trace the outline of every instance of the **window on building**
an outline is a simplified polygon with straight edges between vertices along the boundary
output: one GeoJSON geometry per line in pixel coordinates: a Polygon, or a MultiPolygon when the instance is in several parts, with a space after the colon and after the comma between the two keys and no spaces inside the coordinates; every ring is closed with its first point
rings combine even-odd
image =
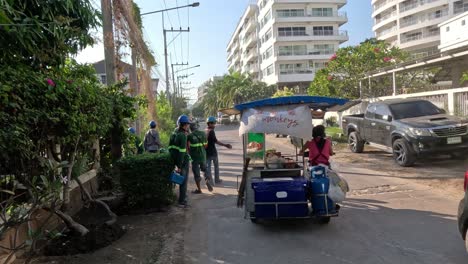
{"type": "Polygon", "coordinates": [[[262,27],[268,23],[270,21],[271,17],[271,9],[270,9],[261,20],[260,23],[260,27],[262,27]]]}
{"type": "Polygon", "coordinates": [[[462,26],[465,26],[466,25],[466,21],[464,20],[462,20],[461,23],[462,26]]]}
{"type": "Polygon", "coordinates": [[[100,75],[100,80],[102,84],[107,84],[107,79],[106,75],[100,75]]]}
{"type": "Polygon", "coordinates": [[[446,32],[449,32],[450,31],[450,27],[448,25],[446,28],[446,32]]]}
{"type": "Polygon", "coordinates": [[[314,70],[309,67],[308,63],[298,63],[294,64],[280,64],[280,75],[293,74],[303,74],[312,73],[313,71],[314,70]]]}
{"type": "Polygon", "coordinates": [[[274,73],[274,64],[272,64],[266,68],[266,75],[268,76],[274,73]]]}
{"type": "Polygon", "coordinates": [[[334,34],[333,26],[314,26],[313,29],[313,34],[316,36],[329,36],[334,34]]]}
{"type": "Polygon", "coordinates": [[[281,36],[305,36],[306,34],[306,28],[304,27],[282,27],[278,28],[278,35],[281,36]]]}
{"type": "Polygon", "coordinates": [[[305,15],[305,10],[303,9],[277,9],[276,12],[278,17],[304,17],[305,15]]]}
{"type": "Polygon", "coordinates": [[[468,11],[468,1],[464,0],[465,1],[458,1],[454,2],[454,14],[457,14],[462,13],[468,11]]]}
{"type": "Polygon", "coordinates": [[[278,51],[278,55],[281,56],[303,55],[307,55],[307,45],[291,45],[287,46],[280,46],[278,51]]]}
{"type": "Polygon", "coordinates": [[[329,55],[334,53],[335,51],[334,45],[332,44],[316,44],[311,52],[308,53],[311,55],[329,55]]]}
{"type": "Polygon", "coordinates": [[[262,55],[262,59],[265,60],[269,58],[273,55],[273,47],[269,47],[262,55]]]}
{"type": "Polygon", "coordinates": [[[327,62],[325,61],[309,61],[309,68],[317,70],[321,69],[326,67],[327,62]]]}
{"type": "Polygon", "coordinates": [[[312,8],[312,16],[317,17],[329,17],[333,16],[333,9],[331,8],[312,8]]]}
{"type": "Polygon", "coordinates": [[[272,30],[271,28],[263,35],[262,40],[262,44],[268,41],[272,36],[272,30]]]}
{"type": "Polygon", "coordinates": [[[293,54],[292,51],[292,46],[279,46],[278,55],[281,56],[291,56],[293,54]]]}

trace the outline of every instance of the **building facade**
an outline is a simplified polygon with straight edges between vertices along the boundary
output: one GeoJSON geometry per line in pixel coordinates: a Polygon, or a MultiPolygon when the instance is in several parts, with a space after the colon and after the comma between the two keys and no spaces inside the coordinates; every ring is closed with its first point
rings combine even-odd
{"type": "Polygon", "coordinates": [[[415,57],[424,57],[438,52],[438,46],[440,43],[440,31],[438,25],[443,22],[451,18],[468,10],[468,0],[372,0],[372,16],[374,20],[373,31],[378,39],[384,40],[392,45],[408,51],[415,57]]]}
{"type": "Polygon", "coordinates": [[[340,44],[348,40],[347,32],[339,28],[348,21],[345,13],[338,10],[346,4],[347,0],[259,0],[256,5],[249,5],[238,24],[227,47],[228,69],[250,74],[254,77],[269,84],[273,84],[281,88],[285,86],[292,87],[307,87],[314,78],[316,70],[321,69],[338,48],[340,44]]]}

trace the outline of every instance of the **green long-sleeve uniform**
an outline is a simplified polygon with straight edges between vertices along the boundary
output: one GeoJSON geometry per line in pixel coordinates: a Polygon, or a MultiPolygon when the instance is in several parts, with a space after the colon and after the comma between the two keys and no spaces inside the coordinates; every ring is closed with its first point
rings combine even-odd
{"type": "Polygon", "coordinates": [[[168,148],[172,158],[174,160],[175,164],[178,168],[183,168],[183,166],[187,166],[189,163],[189,156],[187,152],[187,137],[185,131],[181,130],[178,130],[174,131],[170,138],[169,144],[168,148]]]}
{"type": "Polygon", "coordinates": [[[205,146],[207,143],[206,135],[204,131],[195,130],[188,136],[188,140],[190,143],[190,156],[194,162],[205,164],[206,162],[206,153],[205,146]]]}

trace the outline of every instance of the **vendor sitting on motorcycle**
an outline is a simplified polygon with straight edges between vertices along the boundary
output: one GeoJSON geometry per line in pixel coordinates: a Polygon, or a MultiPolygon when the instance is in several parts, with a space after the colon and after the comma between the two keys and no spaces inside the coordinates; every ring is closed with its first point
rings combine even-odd
{"type": "Polygon", "coordinates": [[[309,151],[309,166],[316,166],[320,164],[327,165],[330,169],[330,164],[329,160],[330,156],[334,155],[332,147],[332,143],[330,139],[326,138],[325,131],[325,127],[322,125],[318,125],[313,128],[313,139],[305,143],[300,153],[302,154],[307,147],[309,151]]]}

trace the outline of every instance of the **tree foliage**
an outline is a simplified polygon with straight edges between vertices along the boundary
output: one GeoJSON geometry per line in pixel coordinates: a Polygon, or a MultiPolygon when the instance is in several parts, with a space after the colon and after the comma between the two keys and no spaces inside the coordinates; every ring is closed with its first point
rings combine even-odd
{"type": "Polygon", "coordinates": [[[365,77],[365,74],[379,68],[388,66],[403,62],[408,58],[408,54],[396,47],[392,47],[383,40],[369,39],[359,45],[341,48],[332,56],[327,64],[326,68],[319,70],[309,88],[308,92],[313,95],[336,96],[352,98],[356,98],[360,97],[359,81],[365,77]]]}
{"type": "Polygon", "coordinates": [[[2,43],[2,51],[0,58],[0,63],[16,63],[19,61],[36,65],[50,66],[62,64],[69,54],[75,54],[81,49],[94,43],[90,30],[99,26],[99,12],[93,8],[90,0],[63,0],[59,1],[39,0],[20,1],[0,0],[0,24],[9,24],[6,26],[0,26],[0,43],[2,43]]]}
{"type": "Polygon", "coordinates": [[[277,97],[291,96],[295,95],[295,93],[293,89],[286,87],[285,87],[281,90],[279,90],[274,93],[272,97],[274,98],[277,97]]]}
{"type": "Polygon", "coordinates": [[[218,109],[231,107],[235,104],[238,104],[244,102],[271,97],[276,91],[276,86],[270,86],[262,82],[255,80],[250,76],[236,72],[232,72],[225,75],[221,78],[204,84],[206,87],[206,93],[201,103],[204,109],[204,113],[208,115],[216,115],[218,109]]]}
{"type": "Polygon", "coordinates": [[[158,127],[162,144],[167,146],[168,144],[170,135],[175,127],[175,119],[173,119],[173,109],[169,102],[169,101],[166,97],[165,92],[161,91],[157,97],[156,106],[156,110],[158,119],[158,127]]]}

